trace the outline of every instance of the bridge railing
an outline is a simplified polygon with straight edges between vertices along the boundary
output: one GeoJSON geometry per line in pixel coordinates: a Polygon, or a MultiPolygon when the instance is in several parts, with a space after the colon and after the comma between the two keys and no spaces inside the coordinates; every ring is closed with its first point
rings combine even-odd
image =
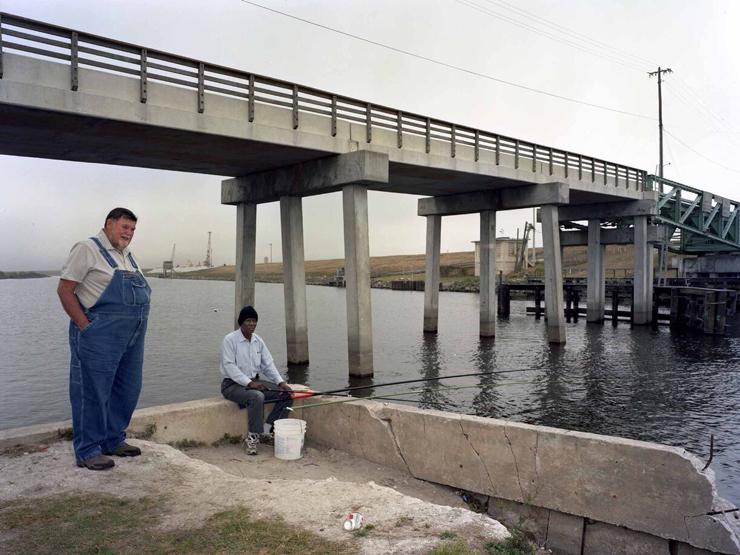
{"type": "Polygon", "coordinates": [[[432,151],[432,140],[449,143],[449,157],[455,157],[459,146],[471,147],[478,162],[481,150],[493,153],[496,166],[500,164],[502,155],[513,158],[515,168],[525,171],[555,173],[568,179],[575,179],[636,190],[646,190],[646,171],[584,155],[354,99],[293,83],[216,65],[168,53],[7,14],[0,12],[0,78],[2,78],[2,50],[20,51],[30,56],[51,58],[68,62],[71,68],[70,89],[76,91],[79,85],[79,66],[89,66],[102,71],[138,77],[140,84],[140,102],[147,103],[149,81],[157,81],[197,91],[198,112],[206,111],[206,92],[244,99],[248,104],[248,119],[253,123],[255,116],[255,102],[292,109],[293,129],[299,129],[301,113],[314,113],[330,118],[332,135],[336,137],[338,120],[365,125],[367,143],[373,142],[373,129],[384,129],[396,132],[398,149],[403,147],[404,136],[411,135],[425,138],[427,154],[432,151]]]}

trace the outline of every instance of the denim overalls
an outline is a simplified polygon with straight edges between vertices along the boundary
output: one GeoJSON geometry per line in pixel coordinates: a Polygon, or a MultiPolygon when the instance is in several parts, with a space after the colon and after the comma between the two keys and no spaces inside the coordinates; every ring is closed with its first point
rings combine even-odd
{"type": "Polygon", "coordinates": [[[96,237],[92,237],[106,261],[115,270],[111,280],[101,296],[91,308],[83,310],[91,323],[81,331],[71,320],[69,331],[71,356],[70,373],[70,394],[74,431],[73,444],[77,461],[82,461],[102,452],[111,452],[125,441],[125,430],[138,401],[142,383],[142,369],[151,290],[131,255],[129,259],[136,271],[122,270],[96,237]]]}

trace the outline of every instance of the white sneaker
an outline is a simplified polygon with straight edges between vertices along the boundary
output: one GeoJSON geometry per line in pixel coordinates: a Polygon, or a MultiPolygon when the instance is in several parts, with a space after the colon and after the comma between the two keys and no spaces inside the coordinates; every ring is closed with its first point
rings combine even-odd
{"type": "Polygon", "coordinates": [[[250,432],[245,440],[243,444],[246,455],[258,455],[258,447],[260,435],[255,433],[250,432]]]}

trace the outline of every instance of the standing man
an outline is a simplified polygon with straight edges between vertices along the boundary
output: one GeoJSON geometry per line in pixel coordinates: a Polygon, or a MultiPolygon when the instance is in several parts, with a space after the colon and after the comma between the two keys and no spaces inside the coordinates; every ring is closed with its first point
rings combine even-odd
{"type": "Polygon", "coordinates": [[[284,410],[292,405],[292,398],[288,392],[293,391],[281,377],[274,364],[273,359],[262,338],[254,333],[258,319],[257,311],[250,305],[241,310],[237,321],[240,328],[226,335],[221,345],[221,354],[220,371],[223,377],[221,391],[223,396],[248,410],[247,416],[249,433],[244,443],[247,455],[257,455],[257,447],[260,441],[269,444],[274,444],[274,435],[271,427],[277,419],[285,417],[284,410]],[[263,425],[263,401],[280,399],[276,404],[263,425]],[[260,371],[269,381],[258,379],[260,371]],[[278,391],[272,388],[278,385],[278,391]]]}
{"type": "Polygon", "coordinates": [[[73,442],[77,466],[95,470],[105,470],[114,466],[114,461],[105,455],[136,457],[141,454],[140,449],[125,443],[125,432],[137,403],[141,389],[145,334],[147,327],[151,290],[128,247],[134,235],[137,219],[133,212],[124,208],[115,208],[107,215],[104,227],[97,235],[74,245],[62,270],[58,291],[62,306],[70,318],[69,339],[71,353],[70,374],[70,395],[73,423],[73,442]]]}

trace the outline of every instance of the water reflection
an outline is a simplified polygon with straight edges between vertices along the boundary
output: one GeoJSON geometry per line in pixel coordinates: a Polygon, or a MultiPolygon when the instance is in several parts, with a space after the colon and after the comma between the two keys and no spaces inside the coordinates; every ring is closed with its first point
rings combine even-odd
{"type": "MultiPolygon", "coordinates": [[[[437,378],[443,375],[444,360],[441,354],[439,344],[438,334],[425,333],[421,342],[419,358],[421,365],[419,369],[420,374],[424,379],[437,378]]],[[[439,391],[438,389],[448,387],[439,380],[433,379],[430,381],[422,382],[422,391],[419,395],[418,400],[418,407],[426,409],[431,409],[444,410],[452,407],[453,404],[449,398],[448,392],[439,391]]]]}
{"type": "Polygon", "coordinates": [[[355,387],[362,388],[350,392],[351,395],[355,397],[366,398],[375,395],[374,381],[372,377],[349,377],[348,382],[348,387],[355,387]]]}
{"type": "Polygon", "coordinates": [[[289,383],[294,384],[298,384],[307,385],[309,377],[310,372],[310,368],[308,364],[302,365],[294,365],[292,364],[287,366],[286,374],[286,378],[289,383]]]}
{"type": "MultiPolygon", "coordinates": [[[[480,388],[476,392],[473,398],[472,407],[473,414],[480,416],[495,417],[499,417],[501,412],[499,404],[500,392],[500,388],[495,387],[501,375],[486,375],[479,377],[480,388]]],[[[480,373],[496,371],[497,366],[496,361],[495,338],[480,338],[477,349],[473,358],[473,362],[480,373]]]]}

